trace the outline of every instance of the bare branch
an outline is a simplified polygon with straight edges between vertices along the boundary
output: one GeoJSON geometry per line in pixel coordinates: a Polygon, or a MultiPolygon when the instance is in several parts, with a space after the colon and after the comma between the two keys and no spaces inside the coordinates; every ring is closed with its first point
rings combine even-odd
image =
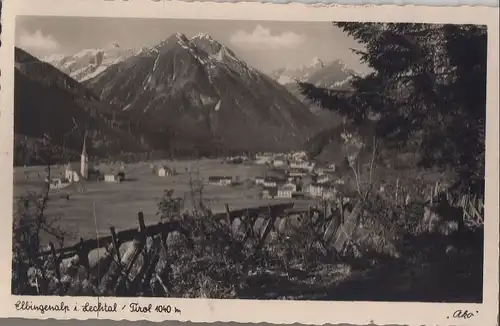
{"type": "Polygon", "coordinates": [[[378,146],[378,142],[375,135],[373,137],[373,146],[371,159],[370,163],[369,180],[369,186],[371,187],[372,185],[372,181],[374,166],[375,159],[378,146]]]}

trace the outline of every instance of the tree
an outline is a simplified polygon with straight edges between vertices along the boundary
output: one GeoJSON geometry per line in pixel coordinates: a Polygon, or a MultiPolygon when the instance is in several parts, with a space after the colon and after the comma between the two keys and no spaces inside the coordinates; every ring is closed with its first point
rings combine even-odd
{"type": "Polygon", "coordinates": [[[360,124],[370,116],[378,116],[376,137],[386,139],[388,143],[396,147],[417,150],[422,156],[421,164],[425,166],[454,167],[460,175],[462,183],[468,187],[475,186],[484,187],[484,175],[486,95],[487,32],[485,26],[394,23],[333,23],[364,46],[364,50],[353,50],[373,71],[364,76],[351,79],[351,91],[339,91],[322,89],[306,83],[300,83],[303,93],[324,108],[338,112],[354,124],[360,124]]]}
{"type": "Polygon", "coordinates": [[[14,213],[13,234],[12,281],[12,292],[16,294],[46,294],[50,291],[49,284],[54,275],[50,275],[50,269],[47,264],[58,262],[50,262],[41,258],[39,254],[42,248],[42,235],[46,234],[57,240],[61,248],[64,243],[64,239],[69,234],[56,225],[60,218],[47,215],[46,210],[48,206],[52,169],[52,165],[64,156],[64,151],[60,148],[51,144],[51,136],[46,135],[36,144],[34,153],[36,160],[45,162],[47,176],[40,193],[29,193],[19,198],[17,208],[14,213]],[[34,281],[28,275],[30,268],[34,273],[31,277],[34,281]]]}
{"type": "Polygon", "coordinates": [[[165,189],[163,198],[158,205],[158,211],[157,215],[160,215],[160,219],[169,221],[176,218],[180,217],[183,204],[182,198],[174,197],[174,189],[165,189]]]}

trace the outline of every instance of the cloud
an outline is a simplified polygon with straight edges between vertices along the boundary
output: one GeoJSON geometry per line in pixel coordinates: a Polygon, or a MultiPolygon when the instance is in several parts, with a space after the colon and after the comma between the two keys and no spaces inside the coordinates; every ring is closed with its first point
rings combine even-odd
{"type": "Polygon", "coordinates": [[[250,33],[240,30],[231,35],[230,40],[232,44],[242,48],[280,49],[284,49],[282,48],[292,49],[297,47],[306,41],[305,36],[292,32],[284,32],[280,34],[271,35],[271,30],[260,25],[257,25],[254,30],[250,33]]]}
{"type": "Polygon", "coordinates": [[[28,51],[47,53],[56,51],[60,49],[60,45],[58,41],[54,37],[50,35],[44,35],[40,29],[33,33],[24,30],[19,33],[18,45],[22,48],[28,51]]]}

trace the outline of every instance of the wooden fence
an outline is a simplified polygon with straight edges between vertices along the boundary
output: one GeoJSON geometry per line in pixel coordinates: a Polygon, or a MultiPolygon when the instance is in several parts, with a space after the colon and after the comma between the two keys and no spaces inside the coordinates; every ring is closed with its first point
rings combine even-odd
{"type": "MultiPolygon", "coordinates": [[[[117,232],[114,227],[110,227],[110,235],[93,239],[85,240],[81,239],[77,244],[57,250],[51,242],[50,249],[39,253],[39,257],[52,258],[54,271],[57,279],[62,280],[61,261],[78,255],[78,264],[85,269],[88,277],[97,270],[97,292],[102,295],[124,295],[138,293],[145,289],[151,277],[155,277],[164,289],[162,295],[168,295],[168,286],[164,285],[162,278],[153,272],[160,258],[161,247],[167,251],[167,238],[170,232],[178,232],[186,236],[187,241],[193,243],[195,239],[192,230],[188,230],[181,220],[169,221],[145,226],[143,212],[138,212],[138,228],[133,228],[117,232]],[[90,251],[106,247],[106,253],[94,266],[90,266],[89,257],[90,251]],[[137,272],[130,273],[141,255],[143,259],[137,272]],[[152,246],[148,249],[148,241],[159,241],[161,236],[160,246],[152,246]],[[120,251],[121,245],[128,242],[131,244],[122,255],[120,251]]],[[[321,245],[323,251],[330,247],[339,252],[352,237],[358,222],[361,209],[361,203],[356,204],[352,210],[347,209],[345,219],[342,204],[340,208],[341,215],[335,212],[334,202],[326,203],[323,209],[310,207],[301,209],[294,207],[294,203],[286,203],[231,211],[226,204],[226,212],[203,217],[219,223],[230,233],[230,238],[235,239],[234,235],[239,234],[239,238],[234,244],[244,244],[251,236],[255,241],[252,245],[252,253],[243,262],[243,269],[248,266],[263,248],[269,235],[274,229],[279,234],[282,230],[276,228],[282,221],[291,220],[291,216],[307,216],[314,224],[303,224],[303,219],[299,218],[296,227],[303,229],[306,225],[317,243],[321,245]],[[235,219],[239,219],[239,232],[234,232],[233,225],[235,219]],[[255,223],[259,218],[261,223],[255,223]]],[[[166,266],[160,265],[160,269],[166,266]]]]}
{"type": "MultiPolygon", "coordinates": [[[[187,236],[192,232],[183,228],[180,221],[159,222],[153,225],[145,225],[143,213],[139,211],[138,216],[138,228],[132,228],[117,232],[114,227],[110,227],[110,235],[86,240],[81,238],[79,242],[73,245],[56,250],[52,243],[49,244],[50,250],[40,252],[39,257],[52,255],[57,256],[58,260],[70,258],[78,254],[80,258],[87,257],[90,251],[100,248],[105,248],[112,244],[116,247],[123,243],[131,241],[139,237],[148,237],[160,234],[166,237],[169,233],[177,231],[187,236]]],[[[273,205],[234,210],[230,211],[227,204],[225,213],[214,214],[210,217],[216,221],[224,220],[230,225],[233,223],[234,219],[245,216],[248,220],[255,219],[259,216],[265,215],[270,216],[277,216],[285,213],[294,207],[293,202],[273,205]]]]}

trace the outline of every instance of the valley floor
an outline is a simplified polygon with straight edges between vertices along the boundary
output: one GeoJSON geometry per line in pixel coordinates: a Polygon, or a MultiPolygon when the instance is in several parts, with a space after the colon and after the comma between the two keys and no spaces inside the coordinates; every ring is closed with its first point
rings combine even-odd
{"type": "MultiPolygon", "coordinates": [[[[166,189],[174,189],[174,197],[186,198],[184,205],[185,210],[191,210],[189,175],[185,170],[189,167],[194,171],[199,171],[199,176],[192,173],[191,178],[207,181],[210,176],[226,176],[239,177],[241,181],[250,180],[257,176],[264,176],[267,168],[263,166],[222,164],[220,160],[205,160],[201,161],[171,161],[149,162],[126,165],[126,181],[121,183],[93,182],[89,181],[82,183],[84,191],[80,191],[76,184],[57,190],[51,190],[47,212],[48,216],[60,217],[60,226],[70,233],[65,241],[66,245],[75,243],[82,237],[86,239],[96,237],[96,231],[101,234],[109,234],[109,226],[114,226],[117,231],[134,227],[137,223],[137,212],[143,211],[146,224],[155,224],[159,222],[158,205],[166,189]],[[151,165],[161,163],[176,170],[179,175],[160,177],[153,173],[151,165]],[[65,195],[70,194],[69,201],[65,195]]],[[[236,186],[222,186],[206,185],[203,191],[204,198],[214,213],[224,212],[226,203],[233,210],[291,201],[287,199],[259,199],[259,188],[247,184],[236,186]]],[[[14,204],[16,199],[30,191],[41,191],[46,175],[42,166],[36,167],[15,167],[14,172],[14,204]]],[[[64,176],[64,166],[53,167],[52,178],[64,176]]],[[[119,165],[103,167],[118,169],[119,165]]],[[[308,205],[309,201],[303,200],[303,205],[308,205]]],[[[301,201],[297,201],[296,205],[301,205],[301,201]]]]}

